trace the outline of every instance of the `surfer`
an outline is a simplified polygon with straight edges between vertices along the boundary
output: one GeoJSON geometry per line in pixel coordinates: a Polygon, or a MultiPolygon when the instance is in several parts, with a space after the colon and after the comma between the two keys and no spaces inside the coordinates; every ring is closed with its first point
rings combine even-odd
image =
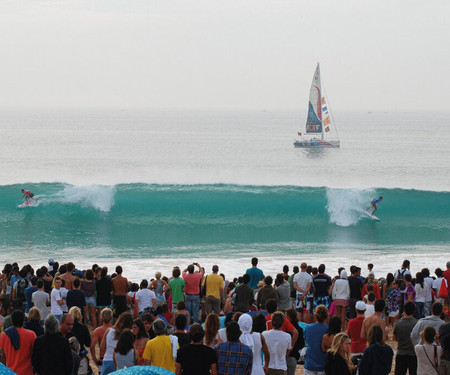
{"type": "Polygon", "coordinates": [[[23,199],[25,198],[26,202],[29,203],[30,199],[33,200],[34,195],[31,191],[27,190],[21,189],[21,191],[23,194],[24,195],[20,198],[23,199]]]}
{"type": "Polygon", "coordinates": [[[378,208],[378,206],[383,199],[383,197],[381,196],[378,198],[376,198],[371,201],[371,204],[374,210],[373,211],[371,215],[374,215],[375,211],[376,212],[378,208]]]}

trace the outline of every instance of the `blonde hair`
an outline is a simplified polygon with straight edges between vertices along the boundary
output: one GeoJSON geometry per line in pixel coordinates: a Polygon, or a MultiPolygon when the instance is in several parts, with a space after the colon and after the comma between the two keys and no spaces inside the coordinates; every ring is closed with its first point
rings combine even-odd
{"type": "Polygon", "coordinates": [[[344,332],[340,332],[334,336],[331,347],[328,351],[334,355],[339,354],[345,361],[351,373],[353,364],[350,357],[350,353],[348,352],[344,352],[342,349],[342,345],[345,340],[349,340],[349,336],[345,333],[344,332]]]}
{"type": "Polygon", "coordinates": [[[155,277],[158,279],[162,278],[161,277],[161,273],[162,272],[158,271],[155,273],[155,277]]]}
{"type": "Polygon", "coordinates": [[[29,310],[28,315],[28,320],[31,321],[40,321],[41,319],[41,313],[38,307],[33,307],[29,310]]]}
{"type": "Polygon", "coordinates": [[[82,315],[81,310],[76,306],[74,306],[70,308],[69,313],[73,318],[73,319],[78,321],[81,322],[82,320],[82,315]]]}

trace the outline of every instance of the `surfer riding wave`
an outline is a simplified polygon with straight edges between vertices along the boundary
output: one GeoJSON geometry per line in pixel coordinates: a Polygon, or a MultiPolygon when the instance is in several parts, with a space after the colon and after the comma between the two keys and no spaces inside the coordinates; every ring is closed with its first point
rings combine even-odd
{"type": "Polygon", "coordinates": [[[379,205],[383,199],[383,197],[381,196],[378,198],[376,198],[371,201],[372,209],[373,207],[373,212],[371,213],[372,217],[377,210],[379,205]]]}
{"type": "Polygon", "coordinates": [[[21,199],[25,199],[27,203],[30,203],[30,200],[36,200],[32,197],[34,197],[34,195],[31,191],[23,189],[21,189],[22,194],[23,192],[23,197],[22,195],[21,199]]]}

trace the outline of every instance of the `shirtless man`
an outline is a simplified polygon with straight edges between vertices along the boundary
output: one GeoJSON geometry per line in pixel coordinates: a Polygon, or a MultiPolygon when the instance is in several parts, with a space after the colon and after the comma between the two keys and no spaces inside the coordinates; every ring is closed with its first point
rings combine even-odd
{"type": "Polygon", "coordinates": [[[378,198],[376,198],[371,201],[371,204],[374,210],[373,211],[371,215],[375,215],[374,214],[377,210],[378,209],[378,205],[380,204],[383,199],[383,197],[381,196],[378,198]]]}
{"type": "Polygon", "coordinates": [[[364,319],[360,335],[362,339],[367,339],[372,326],[377,325],[382,329],[385,342],[388,339],[386,327],[385,320],[381,317],[385,308],[385,302],[382,298],[375,301],[375,312],[369,316],[364,319]]]}

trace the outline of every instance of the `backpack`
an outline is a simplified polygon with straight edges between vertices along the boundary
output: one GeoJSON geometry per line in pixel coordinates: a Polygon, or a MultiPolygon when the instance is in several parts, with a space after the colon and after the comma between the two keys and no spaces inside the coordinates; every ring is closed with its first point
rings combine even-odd
{"type": "Polygon", "coordinates": [[[25,300],[26,302],[25,291],[25,290],[28,286],[28,280],[25,278],[21,278],[18,282],[16,296],[17,299],[19,299],[24,302],[25,300]]]}
{"type": "MultiPolygon", "coordinates": [[[[399,269],[397,272],[397,279],[399,280],[403,280],[404,278],[404,274],[406,271],[406,269],[402,270],[399,269]]],[[[404,292],[406,288],[406,284],[403,282],[402,281],[399,288],[401,292],[404,292]]]]}

